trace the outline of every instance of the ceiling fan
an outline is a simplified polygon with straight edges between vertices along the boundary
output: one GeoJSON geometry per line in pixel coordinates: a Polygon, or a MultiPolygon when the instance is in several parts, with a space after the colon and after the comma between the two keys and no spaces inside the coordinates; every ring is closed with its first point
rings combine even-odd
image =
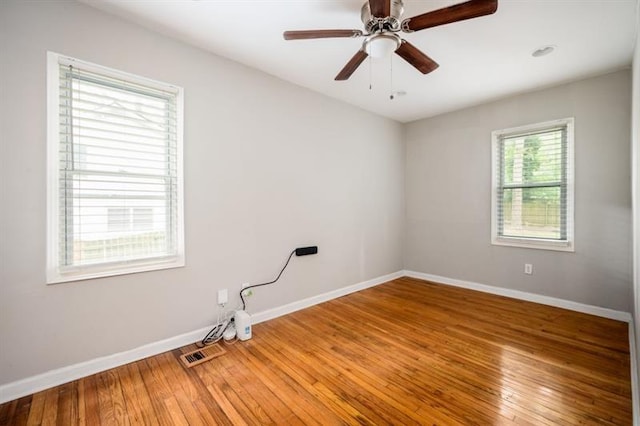
{"type": "Polygon", "coordinates": [[[433,27],[492,14],[497,10],[498,0],[469,0],[465,2],[401,20],[404,9],[403,0],[368,0],[363,6],[361,12],[361,19],[365,27],[365,31],[354,29],[303,30],[297,31],[285,31],[283,35],[285,40],[292,40],[326,38],[350,38],[365,37],[362,47],[336,76],[334,80],[347,80],[368,56],[375,56],[384,51],[393,51],[425,75],[433,71],[440,65],[420,50],[399,36],[400,31],[409,33],[433,27]]]}

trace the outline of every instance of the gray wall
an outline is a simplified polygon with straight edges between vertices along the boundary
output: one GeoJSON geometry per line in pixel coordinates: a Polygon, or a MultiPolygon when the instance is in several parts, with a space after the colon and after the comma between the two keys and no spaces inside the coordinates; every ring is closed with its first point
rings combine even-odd
{"type": "Polygon", "coordinates": [[[518,96],[440,116],[411,123],[406,126],[406,210],[405,269],[544,295],[629,312],[631,308],[631,246],[630,145],[630,110],[631,82],[629,69],[606,75],[518,96]],[[496,246],[490,245],[491,201],[491,131],[551,120],[575,116],[575,253],[496,246]],[[524,263],[533,263],[534,275],[523,275],[524,263]]]}
{"type": "MultiPolygon", "coordinates": [[[[633,83],[632,102],[632,148],[631,152],[632,156],[632,188],[633,210],[633,308],[632,312],[633,316],[634,336],[636,340],[636,357],[640,357],[640,33],[636,33],[636,45],[634,51],[632,85],[633,83]]],[[[640,384],[640,368],[635,371],[640,384]]],[[[640,8],[636,11],[638,20],[640,23],[640,8]]],[[[640,360],[636,359],[636,369],[640,364],[640,360]]],[[[635,400],[637,404],[640,398],[636,396],[635,400]]],[[[640,408],[636,406],[634,409],[640,408]]]]}
{"type": "Polygon", "coordinates": [[[0,14],[0,384],[185,333],[212,324],[217,313],[216,290],[228,287],[232,305],[243,282],[257,283],[274,278],[292,247],[317,243],[320,251],[316,256],[294,258],[280,282],[270,288],[256,290],[248,308],[253,313],[401,270],[404,211],[404,148],[401,125],[185,45],[75,2],[27,2],[1,1],[0,14]],[[185,152],[186,268],[54,285],[45,286],[46,184],[46,54],[48,50],[185,87],[185,152]]]}

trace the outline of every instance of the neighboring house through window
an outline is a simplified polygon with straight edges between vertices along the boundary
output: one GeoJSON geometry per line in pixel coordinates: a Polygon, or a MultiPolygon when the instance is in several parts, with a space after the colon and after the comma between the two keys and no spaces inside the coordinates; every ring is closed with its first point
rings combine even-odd
{"type": "Polygon", "coordinates": [[[574,251],[574,226],[573,219],[574,203],[573,166],[574,162],[573,145],[573,118],[559,120],[492,132],[492,149],[493,157],[492,166],[492,244],[567,251],[574,251]]]}
{"type": "Polygon", "coordinates": [[[51,283],[182,266],[184,262],[182,199],[182,88],[150,80],[49,52],[48,57],[48,163],[49,171],[48,194],[48,255],[47,282],[51,283]]]}
{"type": "Polygon", "coordinates": [[[150,230],[154,228],[154,217],[152,208],[108,208],[107,213],[107,226],[108,232],[116,232],[133,231],[150,230]]]}

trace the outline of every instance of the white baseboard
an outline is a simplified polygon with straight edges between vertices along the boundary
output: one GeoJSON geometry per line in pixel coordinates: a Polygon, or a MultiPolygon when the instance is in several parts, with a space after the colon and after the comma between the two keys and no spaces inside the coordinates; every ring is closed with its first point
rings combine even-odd
{"type": "MultiPolygon", "coordinates": [[[[413,271],[400,271],[379,277],[261,312],[252,315],[252,322],[256,324],[352,293],[384,283],[400,277],[406,276],[469,289],[540,303],[627,322],[630,322],[630,347],[632,362],[632,378],[634,413],[636,417],[638,402],[637,361],[631,315],[628,313],[520,291],[502,288],[413,271]]],[[[126,351],[64,367],[6,384],[0,386],[0,403],[4,403],[27,395],[142,359],[197,342],[209,331],[210,326],[126,351]]],[[[634,417],[634,424],[639,426],[634,417]]]]}
{"type": "Polygon", "coordinates": [[[615,320],[626,322],[631,324],[632,318],[630,313],[586,304],[576,302],[527,292],[488,285],[419,272],[404,270],[405,276],[468,289],[475,290],[483,292],[542,304],[594,315],[615,320]]]}
{"type": "Polygon", "coordinates": [[[341,288],[325,293],[278,307],[257,313],[252,315],[252,323],[255,324],[279,317],[302,309],[328,301],[333,299],[387,282],[405,276],[404,271],[399,271],[394,273],[379,277],[353,285],[341,288]]]}
{"type": "Polygon", "coordinates": [[[0,403],[11,401],[18,398],[94,374],[136,361],[190,344],[200,340],[211,328],[207,327],[159,341],[148,344],[126,351],[98,358],[46,372],[0,386],[0,403]]]}
{"type": "MultiPolygon", "coordinates": [[[[201,339],[210,330],[210,326],[125,351],[53,370],[13,382],[0,385],[0,404],[43,390],[136,361],[168,351],[191,344],[201,339]]],[[[252,315],[252,323],[259,323],[308,307],[395,279],[404,275],[403,270],[394,273],[335,290],[252,315]]]]}

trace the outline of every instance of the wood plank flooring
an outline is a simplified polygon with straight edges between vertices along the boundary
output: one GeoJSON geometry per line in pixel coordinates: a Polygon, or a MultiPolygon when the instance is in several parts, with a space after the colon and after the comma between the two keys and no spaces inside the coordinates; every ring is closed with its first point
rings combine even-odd
{"type": "Polygon", "coordinates": [[[285,425],[391,424],[486,425],[520,424],[531,425],[568,425],[585,424],[628,425],[632,424],[629,346],[627,324],[570,311],[407,278],[403,278],[254,326],[252,340],[225,346],[227,354],[187,370],[179,360],[180,350],[155,356],[0,405],[0,425],[46,424],[51,425],[214,425],[272,424],[285,425]]]}

